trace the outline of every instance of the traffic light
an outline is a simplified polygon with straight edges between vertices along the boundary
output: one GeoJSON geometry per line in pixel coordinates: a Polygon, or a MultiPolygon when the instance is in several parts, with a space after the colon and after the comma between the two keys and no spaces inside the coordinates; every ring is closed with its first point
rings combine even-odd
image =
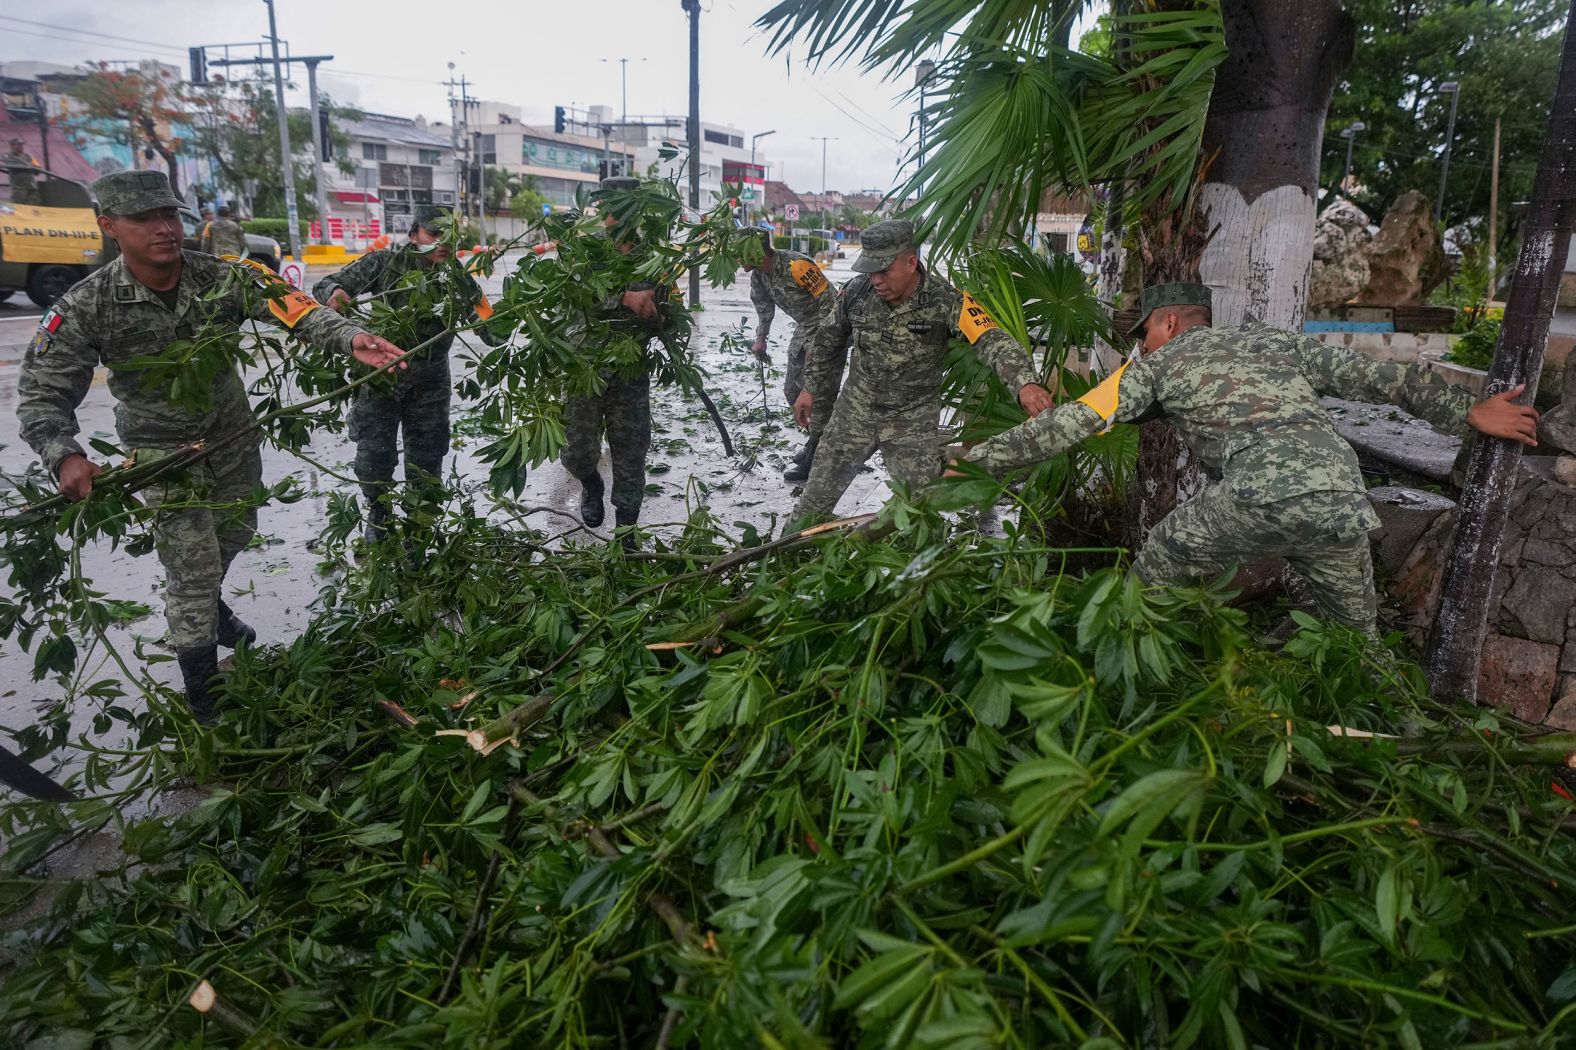
{"type": "Polygon", "coordinates": [[[194,84],[206,84],[208,79],[206,67],[205,48],[201,46],[189,47],[190,75],[190,82],[194,84]]]}
{"type": "Polygon", "coordinates": [[[563,134],[566,126],[566,109],[562,106],[555,106],[554,127],[555,133],[563,134]]]}

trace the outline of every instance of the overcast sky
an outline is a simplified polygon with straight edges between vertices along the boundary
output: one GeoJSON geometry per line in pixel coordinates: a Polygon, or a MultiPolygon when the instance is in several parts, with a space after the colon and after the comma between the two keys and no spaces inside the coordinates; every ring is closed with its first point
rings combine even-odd
{"type": "MultiPolygon", "coordinates": [[[[554,104],[620,106],[620,57],[628,57],[628,101],[630,114],[686,114],[689,34],[680,0],[520,0],[512,2],[383,0],[379,3],[338,0],[276,0],[280,36],[295,54],[333,54],[336,60],[320,68],[322,90],[364,110],[448,121],[448,62],[469,79],[475,97],[521,105],[529,122],[550,123],[554,104]]],[[[826,179],[832,189],[891,188],[910,131],[912,103],[899,98],[913,75],[890,81],[846,67],[815,72],[798,63],[765,57],[767,39],[751,25],[772,0],[707,0],[701,19],[701,110],[703,120],[734,124],[747,133],[776,129],[760,146],[773,176],[807,192],[821,189],[822,145],[813,136],[834,136],[827,146],[826,179]]],[[[186,67],[186,49],[191,45],[260,40],[267,36],[267,7],[259,0],[140,0],[126,4],[56,0],[46,4],[0,3],[0,60],[31,59],[75,65],[91,60],[154,57],[186,67]]],[[[304,102],[304,90],[295,91],[291,103],[304,102]]],[[[242,46],[235,55],[257,53],[242,46]]]]}

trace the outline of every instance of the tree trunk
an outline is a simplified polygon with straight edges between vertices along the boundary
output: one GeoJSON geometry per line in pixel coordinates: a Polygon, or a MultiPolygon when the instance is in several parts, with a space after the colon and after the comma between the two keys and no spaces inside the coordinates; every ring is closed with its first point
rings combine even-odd
{"type": "MultiPolygon", "coordinates": [[[[1199,193],[1207,244],[1195,257],[1170,259],[1160,273],[1145,272],[1145,282],[1198,279],[1212,287],[1214,325],[1234,325],[1250,319],[1300,331],[1311,269],[1319,161],[1325,116],[1338,77],[1352,56],[1356,25],[1336,0],[1221,0],[1228,55],[1217,72],[1203,138],[1207,178],[1199,193]]],[[[1166,424],[1147,424],[1141,437],[1137,492],[1129,507],[1129,539],[1139,544],[1150,528],[1203,484],[1188,450],[1166,424]]]]}
{"type": "Polygon", "coordinates": [[[1325,118],[1336,83],[1352,56],[1356,25],[1337,0],[1222,0],[1228,58],[1218,70],[1203,139],[1210,165],[1200,201],[1212,237],[1200,260],[1200,277],[1212,288],[1216,326],[1255,320],[1296,331],[1303,322],[1311,266],[1320,157],[1325,118]]]}
{"type": "MultiPolygon", "coordinates": [[[[1576,7],[1573,3],[1568,19],[1559,77],[1544,145],[1523,230],[1522,245],[1498,343],[1488,376],[1487,392],[1496,393],[1525,383],[1527,389],[1520,402],[1530,404],[1534,400],[1551,320],[1576,218],[1576,7]]],[[[1507,500],[1518,473],[1523,448],[1518,442],[1480,437],[1474,444],[1466,470],[1466,479],[1442,579],[1440,602],[1429,637],[1425,660],[1430,686],[1438,698],[1476,698],[1480,659],[1492,589],[1507,513],[1507,500]]]]}

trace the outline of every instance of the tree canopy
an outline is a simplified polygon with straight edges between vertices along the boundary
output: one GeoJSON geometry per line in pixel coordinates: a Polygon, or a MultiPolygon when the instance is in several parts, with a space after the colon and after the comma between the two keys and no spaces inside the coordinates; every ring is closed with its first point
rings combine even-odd
{"type": "Polygon", "coordinates": [[[1451,100],[1439,87],[1448,80],[1460,83],[1460,93],[1444,212],[1447,224],[1486,218],[1490,192],[1490,171],[1495,118],[1502,118],[1500,209],[1528,197],[1549,111],[1558,64],[1566,0],[1344,0],[1359,26],[1354,60],[1333,100],[1326,129],[1322,185],[1331,186],[1339,179],[1346,152],[1340,132],[1356,120],[1367,126],[1356,138],[1352,170],[1361,189],[1355,199],[1376,218],[1402,193],[1413,188],[1436,197],[1451,100]]]}

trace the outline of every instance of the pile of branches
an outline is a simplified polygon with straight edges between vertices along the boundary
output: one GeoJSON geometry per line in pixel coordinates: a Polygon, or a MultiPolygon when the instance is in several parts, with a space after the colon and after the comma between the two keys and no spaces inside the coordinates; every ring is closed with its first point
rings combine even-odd
{"type": "MultiPolygon", "coordinates": [[[[1265,650],[1219,588],[1146,591],[1116,568],[1074,576],[1058,551],[956,529],[933,508],[894,501],[882,516],[742,549],[701,511],[671,544],[635,557],[603,544],[546,552],[539,534],[501,527],[459,505],[438,523],[419,573],[396,550],[333,579],[321,613],[293,644],[242,654],[228,680],[222,725],[199,738],[155,712],[139,725],[158,762],[120,761],[148,791],[195,778],[209,795],[188,813],[126,824],[121,870],[52,886],[47,856],[93,809],[16,805],[3,815],[5,908],[33,901],[36,917],[5,934],[0,1043],[23,1046],[830,1046],[1553,1045],[1576,1009],[1576,816],[1560,779],[1576,739],[1534,736],[1484,711],[1444,710],[1427,701],[1415,668],[1310,620],[1279,653],[1265,650]]],[[[40,729],[35,744],[91,745],[40,729]]]]}

